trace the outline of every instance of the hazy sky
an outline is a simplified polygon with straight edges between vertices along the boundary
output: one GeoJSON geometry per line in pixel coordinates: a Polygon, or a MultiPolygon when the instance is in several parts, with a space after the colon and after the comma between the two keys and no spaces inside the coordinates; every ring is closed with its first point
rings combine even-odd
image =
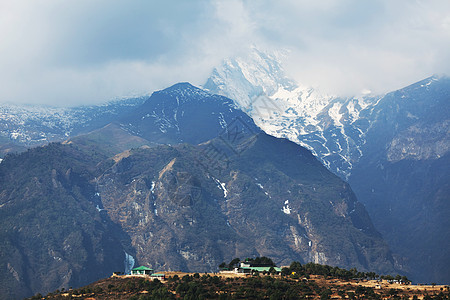
{"type": "Polygon", "coordinates": [[[203,84],[214,66],[224,58],[243,53],[253,44],[262,49],[290,49],[290,54],[285,63],[287,73],[303,84],[318,86],[325,91],[345,95],[356,94],[365,88],[379,93],[399,88],[434,74],[450,74],[450,1],[378,0],[332,0],[315,1],[305,0],[251,1],[237,0],[209,1],[197,0],[183,1],[45,0],[0,0],[0,102],[60,105],[92,104],[126,96],[147,94],[180,81],[188,81],[197,85],[203,84]]]}

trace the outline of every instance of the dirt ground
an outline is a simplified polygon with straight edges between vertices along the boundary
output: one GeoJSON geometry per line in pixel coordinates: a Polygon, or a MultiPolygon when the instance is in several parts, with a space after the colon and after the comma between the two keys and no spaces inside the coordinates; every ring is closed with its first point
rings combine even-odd
{"type": "Polygon", "coordinates": [[[319,276],[311,276],[311,278],[320,285],[325,285],[337,287],[341,286],[349,288],[356,289],[358,286],[369,287],[373,288],[377,293],[389,291],[393,289],[400,291],[401,294],[406,295],[411,299],[415,294],[419,299],[423,299],[425,294],[438,294],[441,292],[448,294],[450,290],[448,285],[415,285],[409,284],[409,285],[397,283],[391,283],[385,280],[380,281],[374,280],[361,280],[343,281],[336,279],[325,279],[319,276]]]}

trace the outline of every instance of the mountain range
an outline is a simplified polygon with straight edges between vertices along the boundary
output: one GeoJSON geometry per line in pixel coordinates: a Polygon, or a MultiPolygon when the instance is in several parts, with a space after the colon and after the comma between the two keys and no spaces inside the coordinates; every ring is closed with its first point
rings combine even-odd
{"type": "Polygon", "coordinates": [[[0,205],[2,246],[0,256],[2,294],[9,298],[18,298],[63,287],[80,286],[116,271],[129,270],[133,265],[146,264],[160,270],[215,271],[219,263],[237,257],[270,256],[279,264],[294,260],[321,263],[382,273],[399,272],[416,281],[450,283],[449,265],[450,227],[449,175],[448,168],[450,78],[434,76],[397,91],[378,96],[370,94],[346,98],[327,95],[314,88],[300,85],[286,75],[279,56],[254,49],[247,57],[228,59],[214,70],[202,89],[187,83],[180,83],[146,97],[127,99],[98,106],[67,108],[29,107],[13,105],[0,105],[0,205]]]}
{"type": "Polygon", "coordinates": [[[396,255],[397,261],[407,269],[414,280],[421,281],[429,280],[446,283],[450,282],[450,255],[447,250],[450,246],[450,224],[448,216],[450,209],[448,158],[450,146],[450,78],[443,76],[433,76],[399,90],[382,95],[367,94],[356,97],[343,98],[325,95],[316,89],[301,85],[286,76],[279,55],[270,54],[253,49],[251,53],[244,57],[225,60],[222,65],[216,68],[204,86],[212,92],[227,96],[235,100],[236,105],[248,113],[259,127],[271,135],[286,138],[311,150],[327,168],[349,182],[357,197],[366,207],[376,227],[381,232],[396,255]]]}
{"type": "Polygon", "coordinates": [[[291,261],[314,262],[386,273],[397,272],[396,265],[388,246],[372,223],[363,205],[358,202],[350,186],[323,166],[310,151],[286,139],[273,137],[264,132],[228,98],[216,95],[186,83],[180,83],[154,94],[143,103],[99,129],[67,139],[64,143],[54,143],[29,149],[21,154],[8,154],[0,164],[0,206],[2,246],[0,256],[2,294],[6,298],[19,298],[39,292],[45,293],[56,289],[81,286],[116,271],[127,271],[135,265],[148,265],[159,270],[212,271],[222,262],[237,257],[269,256],[280,266],[291,261]]]}

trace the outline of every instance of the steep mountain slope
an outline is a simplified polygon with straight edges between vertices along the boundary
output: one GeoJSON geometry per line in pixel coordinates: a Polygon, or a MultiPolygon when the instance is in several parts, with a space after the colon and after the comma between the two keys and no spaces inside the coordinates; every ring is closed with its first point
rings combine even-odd
{"type": "Polygon", "coordinates": [[[450,175],[449,169],[450,129],[450,78],[431,78],[385,96],[371,112],[371,126],[366,135],[366,143],[363,148],[364,155],[354,169],[349,181],[360,199],[371,213],[375,224],[389,242],[393,250],[406,258],[405,264],[410,268],[416,279],[421,281],[430,280],[445,283],[450,282],[450,273],[447,267],[450,262],[450,256],[447,250],[450,246],[450,224],[448,216],[450,212],[450,195],[449,191],[450,175]]]}
{"type": "MultiPolygon", "coordinates": [[[[115,212],[111,217],[134,234],[137,224],[144,226],[139,232],[145,236],[132,237],[136,249],[153,248],[152,253],[160,252],[157,266],[172,268],[208,269],[215,265],[217,259],[226,253],[241,252],[225,250],[217,245],[215,233],[208,237],[211,248],[206,251],[199,243],[179,249],[187,241],[179,242],[181,234],[185,240],[188,228],[185,223],[192,225],[198,222],[204,225],[200,231],[194,225],[192,239],[206,228],[211,232],[222,232],[226,236],[234,232],[230,228],[231,224],[219,209],[216,196],[220,190],[210,191],[205,187],[221,187],[223,193],[229,195],[226,186],[232,174],[241,174],[240,169],[250,164],[254,155],[268,164],[271,159],[277,159],[277,163],[282,164],[281,159],[302,153],[308,157],[308,163],[303,162],[298,167],[306,172],[304,180],[318,170],[334,179],[327,178],[320,184],[335,181],[338,186],[344,184],[325,170],[306,150],[291,143],[262,143],[269,138],[261,134],[249,117],[233,107],[230,99],[213,95],[186,83],[175,85],[165,90],[154,93],[150,99],[123,123],[128,125],[128,130],[154,141],[173,143],[187,141],[194,144],[212,139],[196,148],[189,146],[179,146],[175,148],[157,147],[164,154],[154,154],[156,148],[135,150],[139,153],[149,153],[149,158],[142,158],[129,151],[116,157],[114,166],[98,180],[100,193],[105,201],[113,201],[108,204],[104,204],[108,211],[115,212]],[[192,211],[195,201],[208,212],[206,217],[192,211]],[[185,203],[175,209],[171,205],[174,200],[185,203]],[[162,234],[148,234],[156,228],[162,230],[162,234]],[[179,215],[185,205],[188,217],[179,215]],[[276,152],[283,152],[285,147],[291,149],[279,157],[276,152]],[[313,172],[307,172],[309,163],[314,165],[313,172]],[[147,166],[146,161],[154,161],[154,167],[147,166]],[[211,253],[215,253],[213,261],[208,261],[211,253]],[[199,261],[188,260],[191,254],[199,261]],[[191,252],[198,248],[204,249],[199,253],[191,252]],[[237,164],[236,170],[232,169],[233,162],[237,164]],[[195,214],[201,221],[192,219],[195,214]],[[163,211],[170,212],[168,216],[164,216],[163,211]],[[217,220],[221,220],[222,224],[216,224],[217,220]],[[260,148],[251,148],[257,144],[260,148]],[[130,211],[135,211],[129,216],[130,211]]],[[[325,237],[333,227],[322,225],[327,219],[316,216],[315,230],[323,226],[313,251],[306,246],[298,259],[324,261],[334,264],[357,264],[360,268],[376,267],[375,258],[362,258],[338,251],[337,238],[325,237]],[[332,244],[335,251],[329,251],[332,244]]],[[[346,226],[356,226],[359,232],[365,231],[379,242],[372,244],[382,252],[387,250],[371,224],[370,219],[349,190],[341,195],[346,200],[336,208],[349,222],[346,226]],[[351,213],[353,217],[346,216],[351,213]]],[[[275,198],[284,203],[284,212],[290,212],[288,199],[281,200],[276,195],[291,192],[284,182],[285,178],[271,179],[280,186],[272,197],[268,191],[258,193],[269,199],[275,198]]],[[[258,190],[252,189],[247,192],[237,192],[239,201],[254,198],[251,211],[257,207],[263,212],[273,204],[257,201],[253,193],[258,190]]],[[[250,225],[256,232],[252,239],[247,235],[246,240],[256,242],[257,238],[266,236],[259,227],[263,224],[259,221],[251,225],[247,224],[238,232],[248,232],[250,225]]],[[[247,166],[245,179],[258,178],[259,168],[256,162],[251,168],[247,166]]],[[[299,248],[302,239],[301,230],[294,227],[295,243],[299,248]]],[[[154,256],[138,251],[138,259],[155,260],[154,256]]],[[[238,220],[245,219],[255,212],[247,211],[240,214],[238,220]]],[[[282,259],[283,255],[275,253],[289,253],[278,249],[271,254],[282,259]]],[[[238,244],[236,249],[257,248],[248,244],[244,246],[238,244]]],[[[276,167],[270,167],[273,172],[263,174],[269,182],[269,174],[274,174],[276,167]]],[[[267,230],[269,235],[275,235],[272,223],[267,230]]],[[[328,193],[324,193],[323,200],[329,205],[328,193]]],[[[386,251],[379,259],[389,261],[386,251]]],[[[252,183],[262,187],[270,182],[252,183]]],[[[388,261],[386,269],[392,268],[392,263],[388,261]]],[[[244,203],[234,204],[243,207],[249,204],[244,203]]],[[[236,179],[238,186],[245,185],[236,179]]],[[[300,223],[300,215],[295,218],[300,223]]],[[[310,240],[302,240],[309,245],[310,240]]],[[[280,215],[284,215],[280,206],[280,215]]],[[[350,229],[346,227],[344,234],[350,229]]],[[[232,238],[229,243],[234,243],[232,238]]]]}
{"type": "MultiPolygon", "coordinates": [[[[309,149],[331,170],[343,177],[347,176],[351,167],[351,161],[359,157],[358,149],[354,149],[354,144],[346,133],[340,119],[340,110],[346,100],[323,94],[313,88],[300,85],[285,75],[278,55],[272,55],[254,49],[245,57],[225,60],[222,65],[214,69],[204,87],[214,93],[221,94],[234,100],[237,106],[251,116],[255,123],[267,133],[279,137],[287,138],[309,149]]],[[[349,121],[355,121],[354,106],[368,107],[366,103],[352,103],[347,104],[353,109],[349,121]]]]}
{"type": "Polygon", "coordinates": [[[228,139],[239,139],[245,136],[255,134],[261,131],[247,115],[240,110],[236,109],[232,100],[219,95],[215,95],[186,83],[178,83],[166,89],[154,92],[143,104],[120,114],[107,125],[91,132],[69,138],[65,143],[73,143],[88,150],[93,146],[106,155],[111,156],[131,148],[135,148],[145,145],[189,143],[196,144],[215,138],[228,139]]]}
{"type": "Polygon", "coordinates": [[[126,240],[126,234],[110,220],[107,214],[101,209],[102,205],[100,199],[95,193],[95,185],[90,182],[96,161],[93,157],[79,152],[71,146],[64,146],[57,144],[51,144],[46,147],[33,149],[20,155],[9,155],[0,165],[0,241],[0,299],[14,299],[32,295],[38,292],[48,292],[65,287],[84,285],[101,277],[109,276],[112,271],[123,270],[125,255],[121,240],[126,240]]]}
{"type": "Polygon", "coordinates": [[[255,50],[247,57],[227,60],[219,67],[215,69],[205,85],[209,90],[228,96],[236,96],[236,105],[241,106],[265,132],[280,137],[285,137],[311,150],[330,170],[349,181],[357,196],[366,206],[377,227],[404,261],[405,267],[410,268],[414,280],[433,280],[437,282],[450,282],[449,273],[439,266],[448,265],[450,255],[439,251],[450,246],[447,238],[449,231],[445,215],[449,213],[450,194],[444,192],[448,187],[449,166],[440,167],[449,151],[450,141],[449,105],[450,101],[450,78],[434,76],[400,90],[380,96],[368,95],[344,99],[321,95],[314,89],[303,87],[287,78],[277,57],[255,50]],[[422,236],[423,228],[433,229],[425,240],[422,236]],[[403,228],[411,234],[400,233],[396,228],[403,228]],[[426,269],[420,262],[427,262],[426,269]],[[430,213],[424,214],[424,207],[430,213]]]}
{"type": "Polygon", "coordinates": [[[367,168],[355,170],[350,182],[355,188],[355,192],[365,201],[365,206],[371,213],[374,223],[389,243],[392,250],[403,258],[402,264],[413,276],[414,280],[421,282],[436,282],[447,283],[450,276],[448,268],[450,261],[448,250],[450,246],[450,222],[448,217],[450,210],[450,205],[449,201],[450,189],[449,185],[450,179],[448,168],[450,162],[448,153],[444,156],[435,160],[403,160],[396,162],[385,162],[381,165],[368,165],[367,168]]]}
{"type": "Polygon", "coordinates": [[[200,145],[161,146],[133,150],[117,157],[114,164],[97,179],[99,192],[104,206],[112,220],[120,224],[131,237],[139,263],[149,264],[157,269],[203,271],[214,270],[220,262],[239,257],[262,255],[273,257],[280,265],[294,259],[385,272],[393,272],[393,262],[387,247],[379,234],[374,228],[362,205],[357,202],[349,186],[328,171],[316,160],[310,152],[287,140],[279,139],[260,133],[235,145],[241,152],[237,155],[219,138],[200,145]],[[221,152],[225,158],[211,162],[207,160],[207,151],[211,146],[221,152]]]}

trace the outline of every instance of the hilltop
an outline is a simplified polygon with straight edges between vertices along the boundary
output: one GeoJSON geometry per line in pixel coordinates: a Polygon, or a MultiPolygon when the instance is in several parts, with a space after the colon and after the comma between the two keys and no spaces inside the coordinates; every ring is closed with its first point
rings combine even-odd
{"type": "MultiPolygon", "coordinates": [[[[71,289],[67,291],[56,291],[47,295],[45,299],[165,299],[450,299],[449,286],[425,285],[409,285],[394,281],[382,280],[369,280],[361,278],[345,279],[338,276],[307,274],[316,272],[320,270],[332,270],[336,268],[314,264],[310,264],[309,272],[300,276],[296,272],[292,272],[297,263],[293,262],[290,267],[284,267],[282,275],[259,274],[203,273],[165,272],[166,279],[161,281],[144,276],[133,276],[129,275],[119,276],[114,275],[78,289],[71,289]]],[[[37,295],[29,299],[41,299],[43,295],[37,295]]],[[[357,270],[348,271],[338,268],[339,271],[353,273],[357,270]]]]}

